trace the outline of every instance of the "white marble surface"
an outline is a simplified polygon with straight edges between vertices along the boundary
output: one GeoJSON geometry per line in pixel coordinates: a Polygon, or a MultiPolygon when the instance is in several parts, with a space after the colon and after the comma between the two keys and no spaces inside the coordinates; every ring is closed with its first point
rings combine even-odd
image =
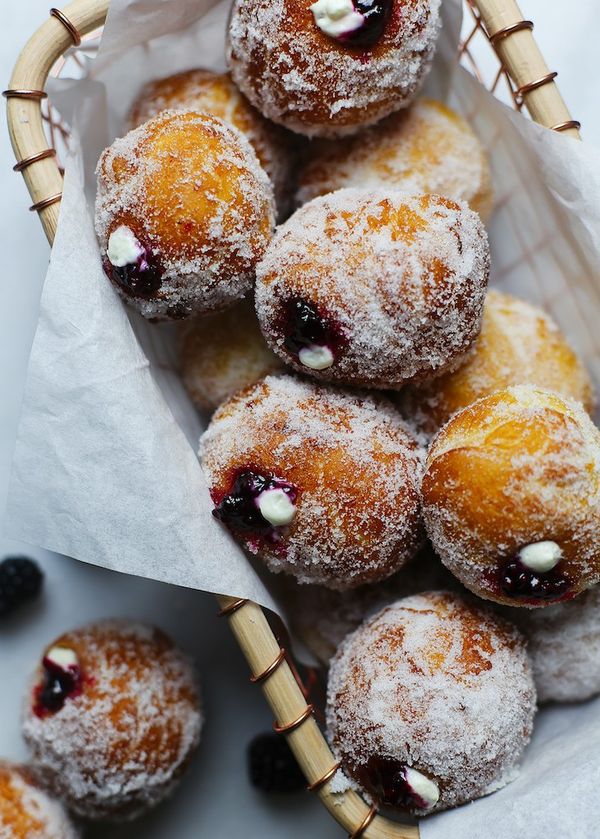
{"type": "MultiPolygon", "coordinates": [[[[160,809],[155,816],[124,830],[93,830],[88,834],[99,839],[129,835],[178,839],[202,836],[229,837],[234,835],[303,837],[311,833],[325,839],[343,834],[309,796],[268,802],[246,784],[243,747],[253,734],[267,728],[271,719],[258,691],[248,685],[246,668],[225,626],[214,618],[214,601],[203,595],[117,575],[37,551],[48,577],[44,601],[0,626],[0,673],[3,683],[0,734],[0,755],[18,758],[25,756],[18,729],[19,704],[28,673],[43,640],[90,617],[123,614],[154,620],[170,631],[197,658],[204,675],[208,722],[201,754],[174,802],[160,809]]],[[[0,506],[3,510],[12,445],[18,418],[21,391],[32,335],[23,330],[24,314],[36,306],[48,259],[48,246],[36,217],[27,212],[28,198],[20,177],[11,171],[13,160],[5,130],[0,132],[0,173],[3,305],[0,311],[0,506]]],[[[594,0],[569,5],[559,0],[550,4],[543,0],[521,0],[523,14],[536,22],[536,35],[551,68],[559,71],[562,91],[574,115],[583,122],[585,140],[600,144],[600,115],[597,108],[597,35],[600,27],[594,0]]],[[[48,0],[25,0],[7,5],[0,30],[0,77],[5,88],[19,47],[47,14],[48,0]]],[[[0,537],[0,555],[25,548],[0,537]]],[[[531,839],[537,839],[535,831],[527,833],[531,839]]]]}

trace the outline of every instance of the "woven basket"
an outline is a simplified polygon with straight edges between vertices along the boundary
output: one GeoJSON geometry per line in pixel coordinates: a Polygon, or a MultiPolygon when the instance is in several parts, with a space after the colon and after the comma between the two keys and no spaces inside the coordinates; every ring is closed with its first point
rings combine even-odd
{"type": "MultiPolygon", "coordinates": [[[[220,615],[226,617],[251,669],[251,682],[260,685],[275,716],[274,730],[285,735],[308,781],[308,789],[316,794],[350,836],[371,839],[419,839],[418,826],[398,824],[378,815],[376,805],[369,806],[355,792],[333,793],[329,785],[339,767],[314,718],[312,705],[307,704],[307,693],[287,652],[276,637],[260,607],[249,601],[219,595],[220,615]]],[[[56,140],[66,131],[49,106],[42,114],[42,104],[47,97],[44,88],[51,72],[67,51],[80,47],[83,38],[101,27],[106,18],[110,0],[76,0],[62,11],[53,8],[48,19],[33,35],[18,58],[6,95],[8,125],[17,163],[13,169],[22,173],[33,202],[31,210],[38,213],[49,242],[53,242],[57,227],[62,189],[62,173],[56,162],[56,140]],[[49,124],[50,145],[43,121],[49,124]]],[[[579,123],[572,119],[555,83],[556,73],[550,72],[532,34],[533,22],[524,20],[515,0],[465,0],[467,12],[472,18],[472,27],[461,46],[463,61],[481,79],[472,51],[475,38],[486,38],[497,53],[499,70],[487,86],[494,92],[504,79],[516,109],[526,108],[533,119],[544,126],[579,138],[579,123]]]]}

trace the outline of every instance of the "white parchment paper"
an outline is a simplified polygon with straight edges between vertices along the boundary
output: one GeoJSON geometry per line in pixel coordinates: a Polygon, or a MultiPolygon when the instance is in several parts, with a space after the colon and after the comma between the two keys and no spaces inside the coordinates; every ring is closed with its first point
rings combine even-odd
{"type": "MultiPolygon", "coordinates": [[[[212,516],[209,496],[195,453],[202,426],[177,378],[172,347],[172,327],[157,327],[126,311],[103,275],[93,229],[94,166],[101,151],[121,130],[123,117],[139,87],[150,79],[198,65],[224,69],[223,39],[229,2],[205,0],[113,0],[100,51],[85,81],[58,83],[53,98],[74,127],[73,153],[68,162],[60,224],[43,293],[38,326],[31,357],[13,467],[6,522],[10,535],[93,564],[188,587],[246,597],[273,607],[267,574],[258,573],[212,516]]],[[[545,307],[568,334],[600,386],[600,154],[588,146],[536,126],[502,106],[465,71],[456,68],[454,58],[460,23],[459,2],[444,2],[445,28],[427,92],[444,97],[471,121],[491,156],[498,207],[490,225],[494,284],[545,307]]],[[[542,712],[519,779],[498,794],[422,822],[423,839],[501,839],[549,837],[595,839],[600,818],[600,703],[542,712]]]]}

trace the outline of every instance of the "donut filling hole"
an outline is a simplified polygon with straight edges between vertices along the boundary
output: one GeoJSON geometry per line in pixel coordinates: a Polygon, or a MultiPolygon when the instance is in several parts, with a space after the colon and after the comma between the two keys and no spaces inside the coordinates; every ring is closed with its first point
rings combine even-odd
{"type": "Polygon", "coordinates": [[[528,545],[522,548],[500,568],[498,585],[502,592],[510,597],[533,603],[571,599],[572,581],[557,569],[563,553],[557,543],[550,541],[545,541],[528,545]]]}
{"type": "Polygon", "coordinates": [[[349,47],[364,48],[372,47],[382,38],[392,10],[392,0],[318,0],[309,7],[313,13],[316,25],[322,32],[349,47]]]}
{"type": "Polygon", "coordinates": [[[311,303],[299,298],[294,298],[287,303],[285,321],[283,325],[284,343],[285,349],[304,366],[310,369],[317,370],[327,369],[333,365],[342,347],[343,341],[341,331],[330,318],[322,313],[311,303]]]}
{"type": "Polygon", "coordinates": [[[150,249],[144,246],[127,226],[121,225],[112,232],[108,242],[107,257],[103,265],[105,273],[128,294],[135,297],[150,297],[158,291],[162,283],[163,271],[161,266],[150,249]]]}
{"type": "Polygon", "coordinates": [[[429,810],[436,805],[441,794],[436,783],[424,774],[391,758],[371,757],[366,765],[359,769],[357,773],[359,782],[366,788],[382,803],[388,806],[404,810],[429,810]]]}
{"type": "Polygon", "coordinates": [[[60,711],[63,707],[67,699],[81,695],[83,679],[77,657],[73,651],[62,647],[53,647],[41,662],[44,672],[43,681],[34,688],[34,714],[41,718],[60,711]]]}
{"type": "Polygon", "coordinates": [[[260,536],[273,543],[278,542],[278,529],[289,525],[295,517],[298,491],[294,485],[281,479],[266,475],[247,469],[238,473],[234,480],[230,491],[219,500],[212,498],[216,505],[212,515],[234,530],[260,536]]]}

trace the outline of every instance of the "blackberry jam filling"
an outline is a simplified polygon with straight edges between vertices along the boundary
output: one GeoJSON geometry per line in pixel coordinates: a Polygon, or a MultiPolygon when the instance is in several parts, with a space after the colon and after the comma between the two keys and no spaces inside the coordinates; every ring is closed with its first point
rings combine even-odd
{"type": "Polygon", "coordinates": [[[163,270],[148,250],[144,249],[144,253],[136,262],[121,266],[112,265],[108,258],[104,263],[104,269],[106,274],[129,295],[137,297],[150,297],[158,291],[162,283],[163,270]]]}
{"type": "Polygon", "coordinates": [[[368,48],[373,46],[382,38],[392,10],[393,0],[353,0],[354,10],[363,16],[363,22],[360,27],[340,36],[342,42],[353,47],[368,48]]]}
{"type": "Polygon", "coordinates": [[[220,500],[213,511],[213,515],[225,524],[238,531],[259,535],[268,538],[275,539],[276,528],[290,524],[296,512],[295,504],[298,494],[296,487],[286,481],[250,470],[243,470],[236,477],[229,493],[220,500]]]}
{"type": "Polygon", "coordinates": [[[571,588],[571,581],[563,574],[554,568],[545,572],[541,572],[528,567],[517,554],[516,558],[510,559],[500,570],[500,587],[503,593],[513,598],[537,601],[548,601],[564,599],[569,595],[571,588]]]}
{"type": "Polygon", "coordinates": [[[366,766],[359,770],[359,782],[364,786],[382,803],[388,806],[403,810],[412,810],[416,809],[425,810],[431,809],[439,799],[439,790],[436,784],[429,778],[416,770],[390,758],[371,757],[366,766]]]}
{"type": "Polygon", "coordinates": [[[285,348],[305,366],[311,369],[321,370],[331,366],[335,360],[336,351],[339,351],[342,341],[341,332],[330,318],[319,311],[312,303],[300,298],[292,298],[287,305],[283,331],[285,336],[284,343],[285,348]]]}
{"type": "Polygon", "coordinates": [[[43,681],[34,689],[34,713],[40,718],[57,712],[62,709],[67,699],[76,697],[81,693],[82,685],[82,672],[72,651],[55,648],[49,652],[42,662],[44,673],[43,681]]]}

